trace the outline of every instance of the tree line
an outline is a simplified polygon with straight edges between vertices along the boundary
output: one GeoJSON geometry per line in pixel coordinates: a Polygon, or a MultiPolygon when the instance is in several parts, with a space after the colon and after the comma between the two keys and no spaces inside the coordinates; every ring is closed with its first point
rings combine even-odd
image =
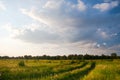
{"type": "Polygon", "coordinates": [[[105,54],[100,55],[96,55],[84,54],[86,55],[80,54],[71,54],[67,56],[66,55],[60,56],[61,55],[53,56],[45,55],[41,56],[37,56],[27,55],[15,57],[4,56],[0,56],[0,59],[39,59],[43,60],[41,59],[54,60],[85,60],[83,59],[87,60],[98,59],[120,59],[120,56],[117,56],[117,53],[111,53],[111,55],[103,55],[105,54]]]}

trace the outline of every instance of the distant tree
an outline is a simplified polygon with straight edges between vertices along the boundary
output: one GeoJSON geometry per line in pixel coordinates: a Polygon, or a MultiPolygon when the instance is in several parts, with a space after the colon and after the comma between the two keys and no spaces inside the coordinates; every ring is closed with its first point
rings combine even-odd
{"type": "Polygon", "coordinates": [[[13,56],[14,57],[4,56],[0,56],[0,59],[39,59],[37,60],[41,59],[54,60],[68,60],[66,59],[71,60],[87,60],[85,59],[89,60],[90,58],[90,60],[99,59],[117,59],[115,58],[120,59],[120,56],[117,56],[117,53],[111,53],[111,55],[104,55],[106,54],[98,55],[94,55],[88,54],[86,53],[85,55],[79,54],[71,54],[67,56],[66,55],[60,56],[62,55],[51,56],[47,55],[37,56],[27,55],[15,57],[13,56]]]}
{"type": "Polygon", "coordinates": [[[68,54],[68,59],[72,59],[71,60],[73,59],[73,55],[71,53],[69,56],[68,54]]]}
{"type": "Polygon", "coordinates": [[[79,54],[78,57],[79,60],[83,60],[84,58],[85,57],[81,54],[79,54]]]}
{"type": "Polygon", "coordinates": [[[67,56],[65,55],[61,56],[60,57],[61,60],[66,60],[67,58],[67,56]]]}
{"type": "Polygon", "coordinates": [[[90,59],[90,55],[86,53],[84,56],[84,59],[90,59]]]}
{"type": "Polygon", "coordinates": [[[111,57],[114,59],[117,58],[117,53],[111,53],[111,57]]]}
{"type": "Polygon", "coordinates": [[[27,59],[32,59],[32,56],[30,55],[24,55],[24,58],[27,59]]]}
{"type": "Polygon", "coordinates": [[[3,56],[2,59],[9,59],[11,57],[7,56],[3,56]]]}
{"type": "Polygon", "coordinates": [[[104,54],[102,54],[101,57],[101,59],[106,59],[106,55],[104,54]]]}

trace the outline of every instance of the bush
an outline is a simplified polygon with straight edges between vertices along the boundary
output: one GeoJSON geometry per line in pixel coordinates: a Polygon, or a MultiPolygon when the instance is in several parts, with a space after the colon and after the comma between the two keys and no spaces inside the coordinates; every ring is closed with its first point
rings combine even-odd
{"type": "Polygon", "coordinates": [[[72,64],[77,63],[73,60],[69,63],[72,64]]]}
{"type": "Polygon", "coordinates": [[[18,64],[18,65],[24,67],[22,66],[26,66],[25,65],[24,61],[20,61],[18,64]]]}

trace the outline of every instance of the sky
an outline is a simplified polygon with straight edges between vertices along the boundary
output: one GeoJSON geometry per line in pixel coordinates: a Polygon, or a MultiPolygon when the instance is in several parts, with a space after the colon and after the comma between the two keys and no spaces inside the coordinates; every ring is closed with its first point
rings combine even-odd
{"type": "Polygon", "coordinates": [[[105,54],[109,55],[114,52],[120,55],[120,0],[11,0],[13,1],[7,0],[0,0],[0,56],[16,56],[31,55],[35,56],[42,55],[59,55],[80,54],[89,54],[98,55],[105,54]]]}

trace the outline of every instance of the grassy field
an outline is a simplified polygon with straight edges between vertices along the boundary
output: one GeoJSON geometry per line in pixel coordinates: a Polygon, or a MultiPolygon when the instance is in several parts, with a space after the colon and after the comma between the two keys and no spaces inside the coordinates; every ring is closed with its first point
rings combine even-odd
{"type": "Polygon", "coordinates": [[[7,59],[3,59],[5,60],[0,60],[0,80],[120,80],[120,60],[97,60],[91,61],[93,60],[88,61],[70,60],[19,60],[7,59]]]}

